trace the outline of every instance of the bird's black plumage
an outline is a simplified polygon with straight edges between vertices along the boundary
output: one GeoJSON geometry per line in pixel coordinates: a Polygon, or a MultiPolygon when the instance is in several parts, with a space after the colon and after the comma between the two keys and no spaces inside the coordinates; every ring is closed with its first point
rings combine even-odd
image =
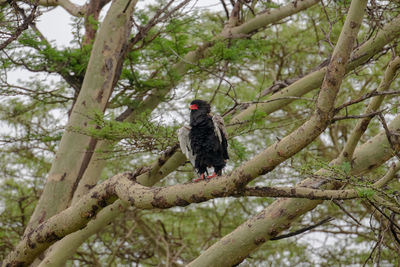
{"type": "Polygon", "coordinates": [[[201,176],[207,171],[207,167],[213,167],[216,175],[221,175],[222,171],[226,164],[225,161],[229,158],[227,148],[228,146],[226,136],[226,132],[224,127],[222,118],[216,115],[211,115],[210,113],[211,109],[209,104],[202,100],[193,100],[190,105],[191,109],[190,118],[190,124],[191,128],[189,133],[190,145],[192,152],[195,157],[195,168],[201,176]]]}

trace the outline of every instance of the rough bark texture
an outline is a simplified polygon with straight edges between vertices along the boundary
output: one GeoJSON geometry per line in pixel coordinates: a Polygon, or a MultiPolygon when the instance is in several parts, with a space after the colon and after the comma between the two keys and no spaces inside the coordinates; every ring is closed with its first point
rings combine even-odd
{"type": "MultiPolygon", "coordinates": [[[[313,210],[322,200],[292,199],[285,199],[283,198],[276,201],[265,209],[241,225],[205,251],[188,266],[217,266],[223,264],[229,264],[233,265],[242,261],[246,256],[264,243],[284,230],[290,227],[290,223],[294,221],[299,217],[309,211],[313,210]]],[[[392,152],[389,146],[385,133],[382,132],[355,151],[354,156],[355,160],[350,174],[353,175],[361,174],[379,166],[392,157],[392,152]],[[374,153],[377,157],[369,157],[374,153]]],[[[307,179],[298,186],[317,186],[322,182],[312,179],[307,179]]],[[[400,132],[400,117],[398,116],[390,125],[390,129],[395,131],[400,132]]],[[[333,189],[332,185],[327,184],[326,187],[333,189]]]]}

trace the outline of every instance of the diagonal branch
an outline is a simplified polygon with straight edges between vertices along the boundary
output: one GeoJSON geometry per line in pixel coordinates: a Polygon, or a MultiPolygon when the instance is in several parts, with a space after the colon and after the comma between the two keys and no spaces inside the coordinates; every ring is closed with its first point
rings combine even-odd
{"type": "Polygon", "coordinates": [[[400,153],[399,153],[397,148],[400,146],[399,141],[399,137],[395,134],[390,131],[385,120],[383,115],[379,113],[378,117],[383,127],[387,138],[391,148],[394,153],[399,161],[400,159],[400,153]]]}
{"type": "MultiPolygon", "coordinates": [[[[87,5],[87,4],[80,6],[76,5],[70,1],[68,0],[39,0],[37,5],[48,7],[53,7],[60,6],[65,9],[68,13],[72,15],[72,16],[81,17],[86,13],[87,5]]],[[[0,0],[0,5],[2,5],[9,2],[8,0],[0,0]]],[[[30,1],[26,0],[22,0],[19,2],[25,2],[29,4],[32,2],[30,1]]]]}
{"type": "MultiPolygon", "coordinates": [[[[207,42],[201,45],[195,50],[190,52],[179,62],[172,67],[172,72],[176,74],[172,83],[165,87],[159,88],[155,88],[135,110],[129,108],[124,114],[124,121],[133,121],[137,115],[141,113],[153,110],[164,98],[167,93],[172,89],[178,79],[179,80],[193,65],[206,55],[209,47],[216,41],[227,37],[223,35],[229,30],[225,30],[214,38],[213,42],[207,42]]],[[[316,4],[319,1],[313,0],[307,0],[296,6],[291,3],[286,6],[263,13],[254,18],[258,20],[258,27],[264,27],[285,17],[299,12],[303,9],[316,4]]],[[[102,152],[95,152],[98,151],[107,151],[107,148],[110,144],[106,142],[100,142],[96,147],[94,154],[88,168],[97,172],[99,172],[103,167],[103,162],[98,154],[102,152]]],[[[74,197],[75,200],[87,192],[86,185],[91,185],[96,183],[96,180],[99,175],[86,175],[86,172],[78,187],[77,192],[74,197]]],[[[176,168],[186,161],[182,153],[178,152],[173,156],[175,161],[169,160],[171,167],[173,164],[176,168]]],[[[236,33],[240,32],[235,27],[231,29],[236,33]]],[[[248,23],[253,24],[253,20],[250,20],[242,25],[248,23]]],[[[135,43],[136,37],[131,40],[131,44],[135,43]]],[[[153,176],[154,179],[159,179],[161,176],[153,176]]]]}

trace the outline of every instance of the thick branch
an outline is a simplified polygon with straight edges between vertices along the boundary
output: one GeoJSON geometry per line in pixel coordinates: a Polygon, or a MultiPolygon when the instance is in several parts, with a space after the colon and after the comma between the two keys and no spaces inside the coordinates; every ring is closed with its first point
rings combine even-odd
{"type": "Polygon", "coordinates": [[[67,12],[73,16],[80,17],[84,16],[84,13],[85,15],[87,9],[87,5],[86,4],[81,6],[76,5],[70,1],[68,0],[39,0],[38,4],[42,6],[49,6],[47,7],[54,6],[60,6],[66,10],[67,12]]]}
{"type": "Polygon", "coordinates": [[[272,10],[267,10],[263,13],[262,13],[242,24],[238,26],[234,27],[228,27],[221,33],[222,37],[227,38],[239,38],[245,35],[249,34],[253,34],[264,27],[273,23],[279,21],[284,18],[292,15],[308,8],[320,2],[320,0],[304,0],[302,1],[294,1],[285,6],[280,7],[272,10]]]}
{"type": "MultiPolygon", "coordinates": [[[[84,15],[86,11],[87,7],[87,5],[79,6],[72,3],[71,1],[67,0],[38,0],[38,5],[47,7],[60,6],[73,16],[80,17],[84,15]]],[[[8,2],[7,0],[0,0],[0,5],[4,4],[8,2]]],[[[24,2],[31,3],[31,2],[27,0],[23,0],[20,2],[24,2]]]]}
{"type": "Polygon", "coordinates": [[[69,208],[39,224],[37,228],[30,230],[7,257],[3,262],[3,266],[28,266],[35,258],[52,244],[66,235],[82,228],[96,215],[99,210],[115,201],[114,186],[116,181],[122,176],[127,175],[128,174],[121,174],[115,176],[106,182],[97,186],[76,205],[69,208]]]}

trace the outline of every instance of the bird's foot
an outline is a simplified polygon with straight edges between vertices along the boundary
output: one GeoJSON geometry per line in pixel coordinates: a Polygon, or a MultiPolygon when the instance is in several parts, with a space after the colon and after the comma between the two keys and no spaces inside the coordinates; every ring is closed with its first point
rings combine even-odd
{"type": "Polygon", "coordinates": [[[193,182],[198,182],[204,180],[205,180],[205,178],[204,174],[201,174],[199,178],[193,180],[193,182]]]}
{"type": "Polygon", "coordinates": [[[215,172],[211,175],[206,177],[208,178],[206,179],[211,179],[217,177],[217,174],[215,172]]]}

